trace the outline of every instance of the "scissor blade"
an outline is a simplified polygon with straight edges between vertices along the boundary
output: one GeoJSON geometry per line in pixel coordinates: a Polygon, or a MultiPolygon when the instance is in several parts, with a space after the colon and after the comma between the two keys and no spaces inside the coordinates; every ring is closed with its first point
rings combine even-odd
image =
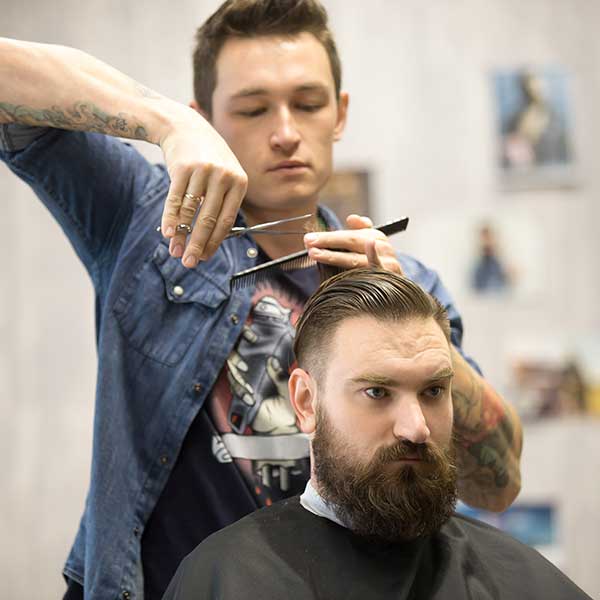
{"type": "Polygon", "coordinates": [[[275,221],[262,223],[251,227],[246,228],[246,231],[250,233],[261,230],[270,228],[281,224],[300,220],[304,220],[308,218],[312,217],[312,213],[304,215],[295,217],[287,218],[275,221]]]}

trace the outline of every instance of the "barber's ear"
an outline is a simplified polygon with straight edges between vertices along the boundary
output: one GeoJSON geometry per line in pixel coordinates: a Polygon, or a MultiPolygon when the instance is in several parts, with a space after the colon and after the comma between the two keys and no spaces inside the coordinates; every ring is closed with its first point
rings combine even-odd
{"type": "Polygon", "coordinates": [[[197,112],[209,122],[210,122],[209,116],[207,111],[202,108],[195,100],[191,100],[188,106],[197,112]]]}
{"type": "Polygon", "coordinates": [[[316,424],[315,414],[316,404],[316,386],[314,381],[310,375],[302,369],[296,368],[290,375],[288,384],[290,401],[299,421],[300,428],[303,433],[310,434],[314,433],[316,424]]]}
{"type": "Polygon", "coordinates": [[[349,96],[347,92],[341,92],[338,102],[337,111],[337,116],[336,125],[334,131],[334,141],[340,141],[346,125],[349,101],[349,96]]]}

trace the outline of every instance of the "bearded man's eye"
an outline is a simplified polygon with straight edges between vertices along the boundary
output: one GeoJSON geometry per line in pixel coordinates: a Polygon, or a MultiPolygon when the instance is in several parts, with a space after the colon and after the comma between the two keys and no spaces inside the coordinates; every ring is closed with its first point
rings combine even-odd
{"type": "Polygon", "coordinates": [[[383,388],[377,387],[373,387],[365,390],[365,392],[370,398],[378,400],[383,398],[387,396],[387,391],[383,388]]]}

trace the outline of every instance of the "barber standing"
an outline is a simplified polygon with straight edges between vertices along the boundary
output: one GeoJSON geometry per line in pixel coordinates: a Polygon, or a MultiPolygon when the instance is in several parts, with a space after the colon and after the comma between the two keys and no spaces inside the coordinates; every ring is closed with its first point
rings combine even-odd
{"type": "Polygon", "coordinates": [[[256,509],[302,491],[310,474],[307,442],[299,430],[286,393],[296,318],[317,284],[315,269],[280,274],[259,286],[231,294],[228,283],[233,273],[307,247],[314,260],[347,268],[369,264],[404,273],[438,298],[451,317],[455,380],[453,398],[456,431],[460,444],[460,493],[465,502],[494,509],[506,507],[519,491],[520,422],[508,404],[485,382],[461,350],[462,320],[438,276],[412,257],[396,253],[387,239],[365,217],[350,216],[344,229],[333,214],[317,204],[319,192],[331,175],[333,144],[343,135],[349,98],[341,89],[341,66],[324,10],[317,0],[253,1],[228,1],[198,30],[194,61],[194,100],[188,108],[153,92],[85,53],[69,48],[0,39],[0,156],[12,171],[28,183],[61,226],[90,275],[96,291],[98,362],[91,483],[81,525],[64,570],[68,583],[67,598],[160,598],[181,559],[207,536],[256,509]],[[293,222],[288,235],[223,239],[233,225],[250,225],[311,213],[313,234],[304,235],[293,222]],[[136,151],[114,137],[144,140],[161,146],[167,167],[151,165],[136,151]]]}

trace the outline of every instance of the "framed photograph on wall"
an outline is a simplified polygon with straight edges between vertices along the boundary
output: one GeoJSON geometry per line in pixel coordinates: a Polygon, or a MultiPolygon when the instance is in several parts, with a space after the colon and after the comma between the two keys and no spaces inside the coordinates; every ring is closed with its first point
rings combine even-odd
{"type": "Polygon", "coordinates": [[[509,191],[513,190],[574,187],[576,183],[575,179],[572,134],[572,117],[569,107],[567,74],[559,68],[519,69],[496,71],[493,76],[493,80],[497,114],[496,122],[498,146],[497,153],[501,187],[509,191]]]}
{"type": "Polygon", "coordinates": [[[446,286],[454,292],[460,302],[476,302],[487,304],[489,300],[496,300],[505,305],[513,304],[534,306],[543,300],[548,284],[549,273],[547,237],[536,208],[523,204],[513,206],[510,211],[438,212],[419,219],[419,226],[412,229],[410,252],[443,274],[446,286]]]}

